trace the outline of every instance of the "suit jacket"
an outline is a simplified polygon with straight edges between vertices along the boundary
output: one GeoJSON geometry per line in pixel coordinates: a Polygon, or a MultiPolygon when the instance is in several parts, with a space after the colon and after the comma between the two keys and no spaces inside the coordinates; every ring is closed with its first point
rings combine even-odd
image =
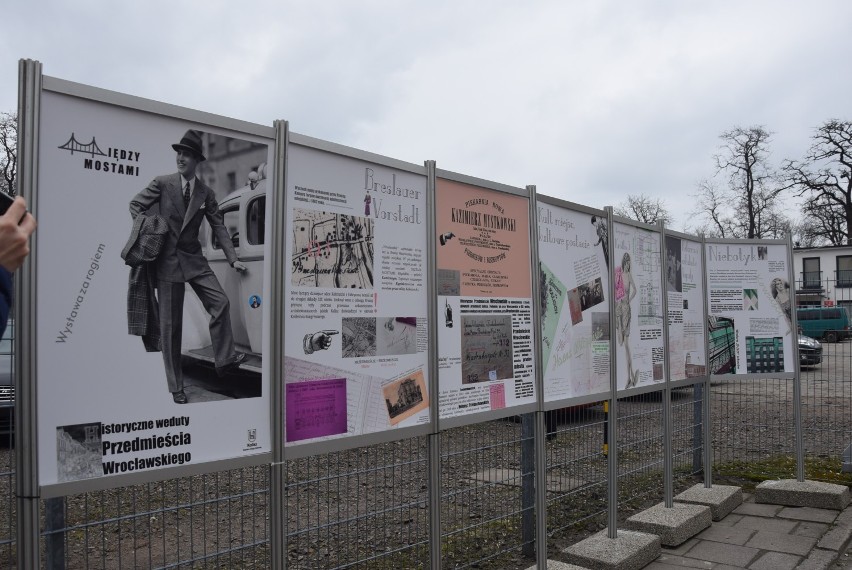
{"type": "Polygon", "coordinates": [[[131,268],[129,276],[127,302],[128,334],[141,336],[146,350],[150,352],[161,350],[161,343],[158,305],[154,292],[156,285],[156,276],[152,263],[159,257],[168,229],[165,220],[157,215],[149,216],[141,213],[135,219],[129,240],[120,255],[131,268]]]}
{"type": "Polygon", "coordinates": [[[166,222],[168,230],[163,248],[155,263],[158,280],[177,283],[186,282],[210,270],[208,262],[203,255],[199,239],[199,230],[202,220],[206,218],[229,263],[233,264],[237,258],[230,236],[223,222],[223,216],[219,209],[213,190],[196,178],[194,191],[188,207],[184,207],[183,196],[179,173],[157,177],[130,201],[130,211],[133,218],[143,213],[156,213],[149,210],[157,204],[159,213],[166,222]]]}

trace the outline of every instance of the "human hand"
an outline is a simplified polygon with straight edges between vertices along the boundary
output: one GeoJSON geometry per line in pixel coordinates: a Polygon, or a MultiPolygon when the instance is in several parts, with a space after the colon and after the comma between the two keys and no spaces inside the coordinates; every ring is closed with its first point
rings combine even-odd
{"type": "Polygon", "coordinates": [[[306,335],[304,342],[304,349],[306,354],[310,354],[318,350],[326,350],[330,348],[331,342],[331,337],[334,335],[339,334],[339,331],[331,330],[323,330],[315,333],[306,335]]]}
{"type": "Polygon", "coordinates": [[[242,273],[247,271],[247,267],[239,261],[235,261],[233,265],[232,266],[237,272],[242,273]]]}
{"type": "Polygon", "coordinates": [[[30,250],[28,241],[30,236],[36,228],[36,222],[33,216],[26,211],[26,201],[18,196],[9,207],[5,214],[0,217],[0,265],[10,271],[14,271],[20,267],[30,250]]]}

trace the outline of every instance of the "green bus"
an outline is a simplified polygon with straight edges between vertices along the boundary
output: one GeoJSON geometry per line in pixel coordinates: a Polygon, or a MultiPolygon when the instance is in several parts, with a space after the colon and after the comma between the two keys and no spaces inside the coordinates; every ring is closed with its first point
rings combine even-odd
{"type": "Polygon", "coordinates": [[[796,309],[797,321],[803,335],[829,342],[835,342],[849,338],[852,333],[850,329],[849,317],[845,309],[841,307],[804,307],[796,309]]]}

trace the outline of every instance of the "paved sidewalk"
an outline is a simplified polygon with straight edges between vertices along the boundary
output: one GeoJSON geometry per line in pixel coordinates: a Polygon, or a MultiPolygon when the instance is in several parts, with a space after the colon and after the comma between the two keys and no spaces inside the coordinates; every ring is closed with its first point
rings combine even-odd
{"type": "Polygon", "coordinates": [[[842,512],[804,507],[789,507],[755,503],[752,495],[746,495],[744,503],[721,521],[713,522],[712,526],[675,548],[664,548],[661,556],[644,568],[648,570],[670,570],[674,568],[689,568],[769,570],[801,569],[806,570],[852,568],[852,557],[846,555],[846,548],[852,537],[852,505],[842,512]]]}

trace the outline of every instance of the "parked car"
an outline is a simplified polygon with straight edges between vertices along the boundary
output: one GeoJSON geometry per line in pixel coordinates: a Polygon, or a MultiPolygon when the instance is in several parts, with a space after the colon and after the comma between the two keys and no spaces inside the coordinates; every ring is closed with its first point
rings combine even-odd
{"type": "Polygon", "coordinates": [[[822,359],[822,346],[820,342],[810,337],[800,334],[798,336],[798,343],[800,366],[813,366],[821,363],[822,359]]]}
{"type": "Polygon", "coordinates": [[[797,309],[796,314],[799,327],[804,335],[827,342],[835,342],[849,338],[852,332],[848,315],[845,309],[841,307],[803,307],[797,309]]]}

